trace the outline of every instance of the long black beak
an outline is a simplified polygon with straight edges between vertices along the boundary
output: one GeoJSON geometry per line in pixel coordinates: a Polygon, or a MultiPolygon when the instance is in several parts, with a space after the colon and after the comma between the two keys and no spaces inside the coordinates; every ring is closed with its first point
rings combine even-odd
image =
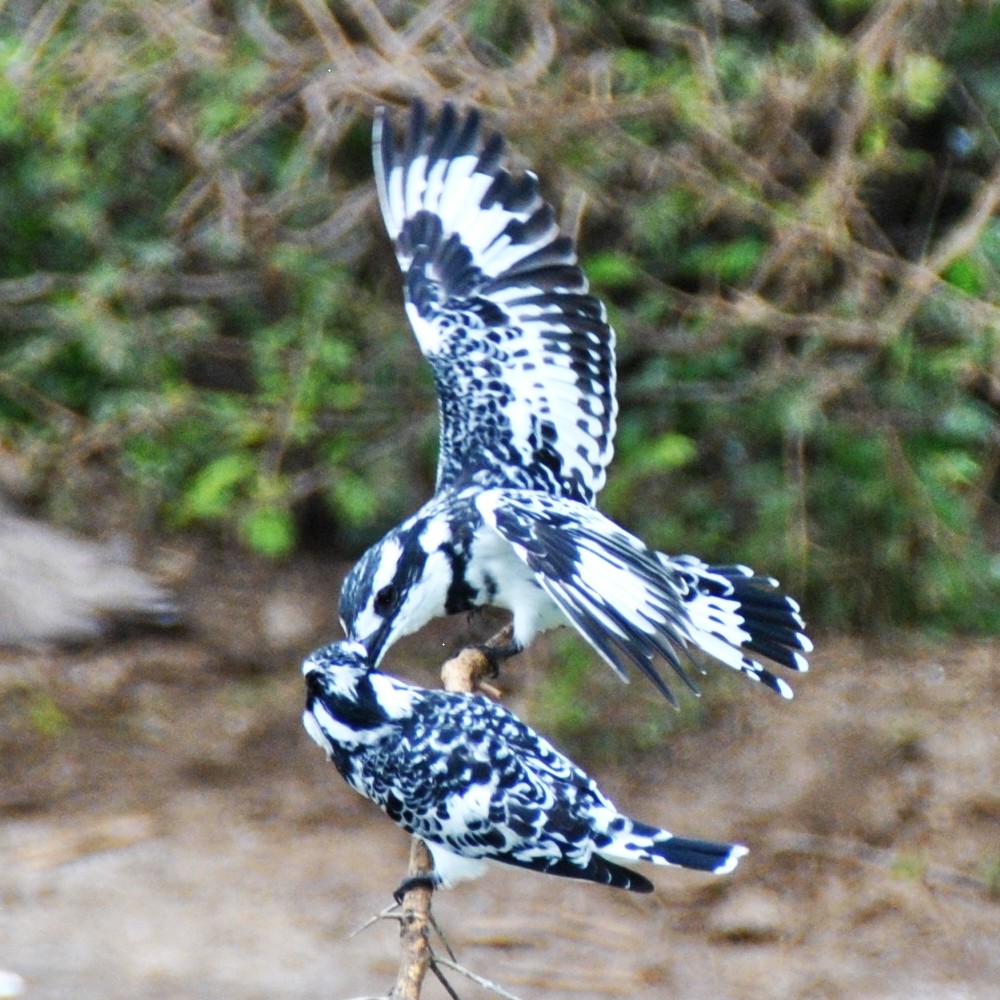
{"type": "Polygon", "coordinates": [[[387,650],[386,644],[391,631],[391,619],[386,618],[378,628],[366,638],[359,640],[365,648],[372,668],[377,667],[383,655],[387,650]]]}

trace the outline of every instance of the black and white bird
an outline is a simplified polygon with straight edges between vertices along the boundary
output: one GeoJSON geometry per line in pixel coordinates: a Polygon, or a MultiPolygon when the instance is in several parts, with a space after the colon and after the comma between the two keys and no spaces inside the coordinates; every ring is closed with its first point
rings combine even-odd
{"type": "Polygon", "coordinates": [[[670,701],[676,703],[654,662],[662,658],[697,692],[679,657],[697,648],[790,698],[792,689],[753,657],[760,654],[791,670],[805,671],[811,647],[796,603],[777,589],[777,582],[738,565],[711,566],[692,556],[669,557],[650,548],[595,509],[594,498],[604,484],[616,425],[614,338],[603,304],[590,294],[570,239],[559,232],[552,207],[541,199],[535,174],[512,175],[502,164],[503,141],[497,133],[482,139],[478,111],[461,116],[448,104],[432,124],[420,102],[413,104],[407,136],[400,141],[381,111],[374,124],[374,161],[379,203],[403,273],[406,313],[433,372],[439,403],[441,437],[435,496],[366,552],[351,571],[341,593],[340,618],[348,637],[362,641],[375,665],[393,643],[437,616],[493,605],[513,612],[513,643],[497,658],[521,651],[541,630],[571,624],[624,680],[630,663],[647,675],[670,701]]]}
{"type": "Polygon", "coordinates": [[[555,875],[601,883],[638,892],[652,892],[652,882],[623,865],[642,861],[721,874],[731,872],[748,850],[744,846],[683,838],[623,816],[586,773],[503,707],[482,696],[418,688],[371,669],[366,649],[360,643],[342,640],[312,653],[303,663],[307,695],[303,723],[310,737],[324,750],[351,787],[380,806],[393,821],[426,842],[434,862],[433,883],[448,886],[481,875],[489,860],[555,875]]]}

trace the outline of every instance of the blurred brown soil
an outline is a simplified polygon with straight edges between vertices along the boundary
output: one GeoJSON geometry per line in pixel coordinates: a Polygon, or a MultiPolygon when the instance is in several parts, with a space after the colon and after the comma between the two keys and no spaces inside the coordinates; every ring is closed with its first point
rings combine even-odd
{"type": "MultiPolygon", "coordinates": [[[[320,642],[338,635],[335,610],[341,568],[303,559],[277,569],[229,552],[197,551],[182,594],[189,626],[173,635],[134,635],[72,650],[0,650],[0,969],[20,975],[28,1000],[199,998],[330,1000],[387,993],[398,962],[396,924],[385,921],[350,939],[349,932],[386,905],[407,864],[408,838],[344,785],[300,729],[300,658],[320,642]]],[[[796,680],[791,704],[735,680],[705,694],[716,703],[699,725],[683,728],[640,756],[601,749],[576,755],[624,810],[679,832],[742,840],[752,852],[734,875],[719,880],[686,872],[652,870],[658,892],[644,898],[505,868],[435,899],[435,913],[463,964],[525,998],[1000,998],[1000,658],[994,642],[895,636],[873,643],[845,637],[820,636],[812,673],[796,680]]],[[[494,620],[438,623],[394,651],[386,668],[436,685],[436,666],[466,639],[490,634],[494,620]]],[[[638,682],[624,689],[595,661],[593,683],[608,702],[612,730],[653,696],[638,682]]],[[[531,718],[529,693],[550,656],[541,642],[508,667],[513,707],[531,718]]],[[[481,988],[457,977],[452,982],[464,1000],[487,996],[481,988]]],[[[427,999],[446,996],[428,980],[427,999]]]]}

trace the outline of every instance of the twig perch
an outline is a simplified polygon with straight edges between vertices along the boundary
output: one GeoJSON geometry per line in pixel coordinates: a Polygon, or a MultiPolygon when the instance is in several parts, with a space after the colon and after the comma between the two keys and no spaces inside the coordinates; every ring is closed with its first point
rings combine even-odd
{"type": "MultiPolygon", "coordinates": [[[[429,886],[418,884],[408,890],[403,897],[400,935],[402,951],[402,957],[395,987],[390,995],[395,1000],[419,1000],[422,984],[429,966],[430,957],[431,899],[432,891],[429,886]]],[[[433,870],[433,862],[427,847],[420,838],[413,837],[408,872],[409,877],[431,876],[433,870]]]]}
{"type": "Polygon", "coordinates": [[[474,973],[457,963],[448,959],[437,957],[432,960],[436,965],[445,967],[457,972],[505,1000],[520,1000],[520,998],[506,990],[502,987],[486,978],[474,973]]]}
{"type": "MultiPolygon", "coordinates": [[[[390,995],[393,1000],[419,1000],[422,984],[432,960],[429,938],[432,925],[431,908],[432,889],[418,883],[406,892],[402,902],[401,937],[402,956],[396,983],[390,995]]],[[[482,678],[490,672],[490,663],[480,649],[466,648],[443,665],[441,673],[443,686],[449,691],[471,693],[482,685],[482,678]]],[[[412,839],[408,878],[427,876],[433,874],[433,863],[427,847],[419,837],[412,839]]],[[[512,632],[511,626],[507,626],[491,638],[486,645],[497,648],[510,644],[512,632]]]]}
{"type": "MultiPolygon", "coordinates": [[[[469,693],[478,690],[482,690],[496,699],[500,696],[500,691],[491,685],[484,683],[483,678],[491,673],[491,664],[481,648],[467,647],[443,665],[441,671],[442,684],[446,690],[469,693]]],[[[486,646],[492,648],[505,648],[511,644],[513,636],[513,625],[507,625],[488,640],[486,646]]]]}

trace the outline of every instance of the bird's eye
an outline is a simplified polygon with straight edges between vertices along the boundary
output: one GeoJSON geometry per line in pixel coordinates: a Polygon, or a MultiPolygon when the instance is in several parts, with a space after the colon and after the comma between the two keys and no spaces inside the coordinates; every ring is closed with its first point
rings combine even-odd
{"type": "Polygon", "coordinates": [[[397,587],[393,584],[388,584],[380,589],[375,596],[373,604],[373,608],[376,613],[383,616],[388,614],[395,604],[397,599],[397,587]]]}

